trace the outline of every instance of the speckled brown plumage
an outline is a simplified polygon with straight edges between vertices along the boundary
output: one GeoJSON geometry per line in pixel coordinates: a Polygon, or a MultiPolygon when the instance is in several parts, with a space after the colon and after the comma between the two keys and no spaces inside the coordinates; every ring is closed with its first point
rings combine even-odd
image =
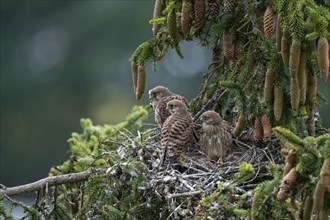
{"type": "Polygon", "coordinates": [[[167,103],[172,100],[179,100],[184,103],[184,104],[188,110],[189,113],[191,111],[190,110],[186,99],[183,97],[179,95],[172,93],[168,88],[161,86],[156,86],[156,87],[152,89],[149,91],[149,95],[150,103],[155,111],[155,120],[161,129],[165,121],[170,115],[170,113],[167,108],[167,103]]]}
{"type": "Polygon", "coordinates": [[[231,149],[232,145],[232,139],[231,130],[227,122],[221,118],[221,117],[216,111],[210,110],[212,111],[207,111],[202,114],[201,118],[203,122],[202,127],[200,133],[200,144],[202,148],[208,157],[212,160],[217,160],[220,158],[224,158],[228,153],[231,149]]]}
{"type": "Polygon", "coordinates": [[[187,107],[185,103],[178,100],[172,100],[167,103],[167,107],[171,115],[166,119],[162,127],[161,134],[161,145],[164,151],[164,155],[162,163],[167,164],[176,161],[176,160],[186,148],[188,144],[192,141],[193,137],[193,120],[187,107]]]}

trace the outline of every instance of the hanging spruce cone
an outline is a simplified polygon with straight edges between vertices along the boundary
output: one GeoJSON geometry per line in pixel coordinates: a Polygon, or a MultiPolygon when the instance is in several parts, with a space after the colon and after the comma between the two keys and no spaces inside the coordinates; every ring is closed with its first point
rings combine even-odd
{"type": "Polygon", "coordinates": [[[220,13],[220,4],[221,4],[220,0],[211,0],[210,2],[209,0],[208,6],[209,10],[209,14],[210,20],[215,21],[217,20],[220,13]]]}
{"type": "Polygon", "coordinates": [[[289,66],[290,50],[289,38],[289,34],[287,29],[286,27],[283,31],[283,33],[281,41],[281,52],[283,63],[287,66],[289,66]]]}
{"type": "Polygon", "coordinates": [[[286,176],[295,165],[296,156],[296,152],[294,150],[290,150],[288,154],[286,155],[285,160],[285,165],[283,169],[283,177],[286,176]]]}
{"type": "Polygon", "coordinates": [[[274,77],[273,71],[269,68],[268,67],[265,78],[264,91],[264,103],[270,105],[268,104],[272,104],[273,100],[273,90],[274,92],[273,85],[273,75],[274,77]]]}
{"type": "Polygon", "coordinates": [[[281,47],[282,31],[281,26],[280,24],[281,20],[280,16],[277,16],[276,25],[276,30],[275,37],[276,43],[276,47],[278,51],[281,51],[281,47]]]}
{"type": "Polygon", "coordinates": [[[323,209],[324,201],[324,197],[325,189],[321,183],[319,180],[315,188],[313,198],[313,211],[317,213],[318,213],[323,209]]]}
{"type": "Polygon", "coordinates": [[[136,94],[135,92],[137,101],[138,100],[141,99],[145,91],[146,85],[146,70],[144,65],[138,65],[138,72],[137,83],[136,94]]]}
{"type": "Polygon", "coordinates": [[[301,41],[297,39],[294,39],[292,42],[291,48],[290,50],[289,67],[291,78],[293,78],[296,80],[298,75],[298,71],[300,59],[301,49],[301,41]]]}
{"type": "Polygon", "coordinates": [[[310,73],[308,76],[307,89],[307,93],[306,100],[309,106],[310,111],[311,110],[314,109],[316,103],[317,85],[317,75],[314,73],[310,73]]]}
{"type": "MultiPolygon", "coordinates": [[[[165,0],[155,0],[155,2],[153,14],[153,19],[155,19],[161,17],[163,9],[165,8],[165,0]]],[[[156,36],[158,31],[159,31],[160,27],[160,25],[154,23],[153,25],[152,32],[153,30],[153,35],[156,36]]]]}
{"type": "Polygon", "coordinates": [[[324,82],[327,80],[329,73],[329,44],[327,38],[323,37],[320,37],[318,41],[318,63],[320,70],[320,74],[321,78],[324,82]]]}
{"type": "Polygon", "coordinates": [[[295,79],[291,77],[290,84],[290,93],[291,103],[291,107],[293,110],[297,110],[299,108],[300,98],[300,92],[299,85],[297,79],[295,79]]]}
{"type": "Polygon", "coordinates": [[[195,0],[194,3],[195,19],[198,23],[202,23],[204,21],[205,15],[205,0],[195,0]]]}
{"type": "Polygon", "coordinates": [[[237,123],[233,131],[233,136],[235,137],[239,137],[242,131],[243,131],[247,124],[247,121],[244,115],[240,115],[237,123]]]}
{"type": "Polygon", "coordinates": [[[292,168],[288,174],[284,176],[281,183],[279,187],[280,189],[277,195],[277,199],[280,201],[283,201],[287,199],[288,197],[289,192],[293,187],[297,180],[299,174],[298,173],[295,168],[292,168]]]}
{"type": "Polygon", "coordinates": [[[269,118],[265,113],[261,118],[261,122],[263,130],[263,137],[266,138],[271,138],[272,132],[272,126],[269,118]]]}
{"type": "Polygon", "coordinates": [[[311,196],[307,196],[307,199],[306,197],[303,211],[303,220],[308,220],[312,219],[311,215],[312,217],[313,204],[313,200],[311,196]]]}
{"type": "Polygon", "coordinates": [[[223,48],[224,56],[229,60],[233,60],[234,55],[233,51],[232,40],[232,36],[230,32],[228,31],[224,31],[223,36],[223,48]]]}
{"type": "Polygon", "coordinates": [[[300,92],[300,105],[304,105],[306,101],[307,83],[307,71],[306,67],[307,59],[307,55],[306,51],[302,51],[300,57],[299,69],[298,74],[298,80],[300,92]]]}
{"type": "Polygon", "coordinates": [[[186,39],[188,37],[190,30],[189,24],[190,22],[190,15],[192,11],[193,7],[191,0],[183,0],[182,5],[181,23],[181,26],[182,32],[186,39]]]}
{"type": "Polygon", "coordinates": [[[261,116],[260,118],[259,116],[255,118],[254,127],[254,129],[253,138],[256,144],[258,145],[262,144],[263,140],[263,129],[261,120],[261,116]]]}
{"type": "Polygon", "coordinates": [[[274,33],[275,23],[274,19],[275,17],[273,10],[270,6],[268,6],[264,14],[264,18],[263,22],[264,26],[264,34],[266,39],[271,39],[274,33]]]}
{"type": "Polygon", "coordinates": [[[301,48],[301,41],[295,38],[292,42],[291,49],[290,48],[289,68],[291,77],[290,82],[290,92],[291,104],[291,108],[296,111],[299,107],[300,99],[300,92],[298,80],[298,73],[300,60],[301,48]]]}
{"type": "Polygon", "coordinates": [[[167,16],[167,29],[171,39],[175,42],[177,41],[178,34],[177,33],[176,18],[176,14],[174,9],[170,11],[167,16]]]}
{"type": "Polygon", "coordinates": [[[276,120],[279,121],[281,117],[282,113],[283,105],[283,90],[282,85],[275,85],[274,88],[274,115],[276,120]]]}
{"type": "Polygon", "coordinates": [[[330,192],[330,159],[325,159],[322,166],[320,173],[320,181],[323,186],[324,187],[326,191],[330,192]]]}
{"type": "Polygon", "coordinates": [[[226,12],[230,13],[234,12],[237,4],[237,0],[224,0],[224,12],[226,12]]]}
{"type": "Polygon", "coordinates": [[[131,64],[132,77],[133,83],[134,93],[136,93],[137,84],[138,72],[138,66],[134,60],[133,61],[132,59],[131,64]]]}

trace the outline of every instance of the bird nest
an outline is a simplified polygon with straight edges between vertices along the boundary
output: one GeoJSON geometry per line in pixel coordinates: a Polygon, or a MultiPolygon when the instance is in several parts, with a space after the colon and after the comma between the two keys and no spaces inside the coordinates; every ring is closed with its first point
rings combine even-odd
{"type": "MultiPolygon", "coordinates": [[[[191,147],[186,150],[178,162],[164,167],[159,166],[163,151],[160,146],[159,142],[160,136],[159,129],[154,128],[138,134],[142,143],[144,143],[144,147],[138,150],[139,160],[147,165],[150,170],[150,183],[156,194],[166,198],[168,210],[164,210],[159,217],[162,219],[172,219],[207,216],[210,219],[240,219],[239,214],[234,218],[232,214],[234,209],[229,210],[223,203],[229,202],[233,205],[237,203],[244,203],[241,207],[251,207],[252,199],[252,190],[262,181],[273,178],[272,174],[267,170],[267,166],[278,162],[281,158],[280,151],[278,145],[274,139],[265,140],[263,146],[256,146],[251,139],[251,131],[247,131],[241,135],[241,138],[234,139],[232,150],[223,160],[215,161],[210,161],[201,149],[191,147]],[[229,193],[230,195],[221,200],[218,193],[223,194],[229,193]],[[246,172],[241,164],[248,164],[249,170],[246,172]],[[141,138],[147,134],[151,135],[146,139],[141,138]]],[[[131,133],[131,138],[133,141],[134,137],[131,133]]]]}
{"type": "MultiPolygon", "coordinates": [[[[189,147],[176,163],[165,166],[160,166],[163,151],[160,144],[160,133],[159,128],[151,128],[134,134],[127,129],[115,130],[115,134],[98,143],[102,150],[95,148],[95,142],[86,134],[74,135],[79,142],[72,142],[79,145],[81,151],[81,143],[90,143],[96,151],[100,153],[88,159],[83,157],[73,156],[61,166],[57,166],[51,169],[51,176],[30,184],[16,187],[0,189],[5,198],[14,206],[21,206],[30,217],[41,219],[54,219],[71,219],[75,217],[81,219],[102,219],[111,216],[115,219],[224,219],[243,219],[249,215],[252,202],[253,189],[263,181],[273,179],[273,173],[268,170],[269,165],[278,163],[281,157],[277,142],[272,139],[264,141],[263,146],[256,146],[251,139],[251,130],[245,132],[238,138],[234,139],[232,150],[223,160],[215,161],[210,161],[199,147],[189,147]],[[9,195],[16,195],[18,190],[23,193],[37,191],[37,196],[33,208],[27,206],[10,198],[9,195]],[[101,160],[104,164],[105,157],[112,165],[99,168],[97,165],[101,160]],[[79,168],[84,171],[76,173],[72,171],[68,172],[65,168],[79,168]],[[48,188],[55,186],[54,191],[48,188]],[[87,163],[88,168],[82,166],[87,163]]],[[[99,128],[95,131],[100,132],[99,128]]]]}

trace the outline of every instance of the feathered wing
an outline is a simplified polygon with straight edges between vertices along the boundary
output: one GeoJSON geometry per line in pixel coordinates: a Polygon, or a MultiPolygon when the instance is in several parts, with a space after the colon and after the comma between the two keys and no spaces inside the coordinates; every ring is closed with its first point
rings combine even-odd
{"type": "Polygon", "coordinates": [[[167,153],[166,157],[172,157],[179,156],[185,149],[188,143],[191,141],[193,133],[192,130],[192,121],[189,114],[185,115],[178,115],[174,114],[167,118],[162,128],[161,141],[162,148],[164,149],[166,148],[167,153]]]}

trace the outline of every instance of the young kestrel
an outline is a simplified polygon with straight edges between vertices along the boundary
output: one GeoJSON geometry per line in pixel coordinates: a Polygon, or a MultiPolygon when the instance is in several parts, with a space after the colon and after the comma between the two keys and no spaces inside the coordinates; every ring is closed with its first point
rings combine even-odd
{"type": "Polygon", "coordinates": [[[200,131],[200,144],[202,148],[208,157],[212,160],[216,160],[216,161],[220,158],[224,158],[228,153],[231,149],[232,145],[232,137],[231,130],[227,122],[216,112],[211,110],[205,112],[201,115],[201,119],[203,122],[202,127],[200,131]]]}
{"type": "Polygon", "coordinates": [[[156,86],[156,87],[150,90],[149,91],[149,97],[150,103],[155,111],[155,120],[160,128],[162,127],[166,119],[170,116],[170,112],[167,108],[167,103],[172,100],[179,100],[184,103],[184,104],[188,110],[190,112],[188,104],[186,99],[183,97],[179,95],[172,93],[168,88],[161,86],[156,86]]]}
{"type": "Polygon", "coordinates": [[[161,132],[161,145],[164,151],[164,157],[162,163],[167,163],[175,161],[181,154],[186,148],[188,144],[192,141],[193,137],[193,120],[189,111],[185,103],[179,100],[172,100],[167,103],[167,108],[171,115],[166,119],[162,127],[161,132]]]}

